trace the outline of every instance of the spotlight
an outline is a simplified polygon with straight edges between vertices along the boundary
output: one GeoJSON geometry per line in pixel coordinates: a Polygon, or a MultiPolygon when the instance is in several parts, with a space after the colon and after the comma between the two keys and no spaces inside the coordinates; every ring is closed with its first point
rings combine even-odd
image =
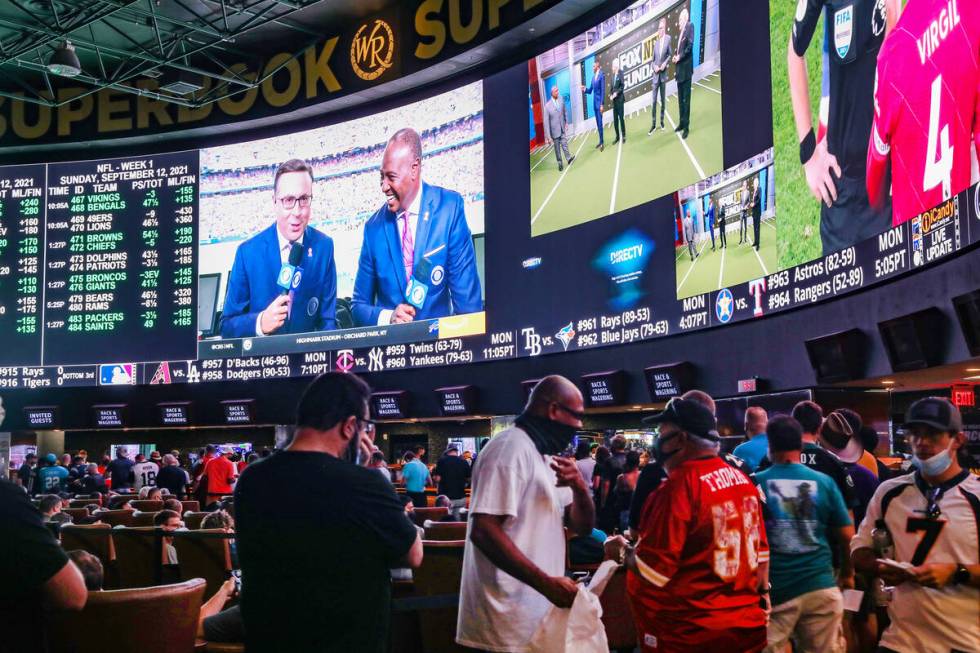
{"type": "Polygon", "coordinates": [[[81,65],[74,48],[70,41],[66,39],[62,45],[56,48],[47,65],[47,69],[52,73],[60,76],[69,77],[73,77],[81,74],[81,65]]]}

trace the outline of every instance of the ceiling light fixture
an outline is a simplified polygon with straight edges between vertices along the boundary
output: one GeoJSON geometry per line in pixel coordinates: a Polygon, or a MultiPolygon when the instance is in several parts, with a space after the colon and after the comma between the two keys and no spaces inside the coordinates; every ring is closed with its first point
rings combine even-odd
{"type": "Polygon", "coordinates": [[[895,381],[891,380],[883,380],[882,383],[884,385],[894,385],[895,383],[895,381]]]}
{"type": "Polygon", "coordinates": [[[47,70],[53,74],[65,77],[75,77],[81,73],[81,64],[73,46],[70,41],[66,39],[63,44],[55,49],[47,65],[47,70]]]}

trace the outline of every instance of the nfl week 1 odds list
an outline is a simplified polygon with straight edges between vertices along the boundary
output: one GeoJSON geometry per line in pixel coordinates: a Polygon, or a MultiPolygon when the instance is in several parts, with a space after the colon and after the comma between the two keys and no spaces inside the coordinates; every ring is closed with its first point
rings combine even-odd
{"type": "MultiPolygon", "coordinates": [[[[4,363],[22,366],[59,366],[142,359],[147,351],[167,352],[165,358],[193,358],[196,348],[196,329],[198,153],[194,151],[157,156],[0,167],[0,328],[4,341],[4,363]]],[[[47,376],[40,370],[2,368],[0,378],[47,376]]],[[[96,383],[94,372],[78,380],[96,383]]]]}

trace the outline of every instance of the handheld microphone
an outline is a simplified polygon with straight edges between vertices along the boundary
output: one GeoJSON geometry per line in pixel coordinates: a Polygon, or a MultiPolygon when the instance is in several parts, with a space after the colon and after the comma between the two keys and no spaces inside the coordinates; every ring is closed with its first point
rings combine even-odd
{"type": "Polygon", "coordinates": [[[301,244],[294,242],[291,247],[287,261],[283,263],[277,277],[277,285],[279,289],[279,296],[289,295],[290,303],[290,308],[283,331],[288,331],[293,295],[301,283],[303,268],[299,266],[302,261],[303,251],[303,247],[301,244]]]}
{"type": "Polygon", "coordinates": [[[432,264],[428,259],[423,258],[416,267],[405,291],[405,298],[407,302],[417,310],[421,310],[426,300],[429,288],[426,282],[429,281],[432,271],[432,264]]]}
{"type": "MultiPolygon", "coordinates": [[[[293,243],[291,247],[287,261],[283,263],[277,276],[277,285],[280,289],[279,296],[288,294],[294,287],[293,280],[298,267],[301,262],[303,247],[298,243],[293,243]]],[[[302,272],[300,267],[300,277],[302,272]]]]}

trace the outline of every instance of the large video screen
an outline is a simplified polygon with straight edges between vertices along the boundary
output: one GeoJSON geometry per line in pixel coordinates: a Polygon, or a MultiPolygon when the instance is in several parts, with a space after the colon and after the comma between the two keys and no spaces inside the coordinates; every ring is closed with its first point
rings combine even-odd
{"type": "Polygon", "coordinates": [[[867,288],[965,251],[980,240],[976,155],[980,137],[980,9],[961,0],[856,0],[851,3],[694,0],[644,0],[617,12],[568,40],[543,42],[519,64],[455,88],[407,94],[404,101],[345,120],[313,119],[283,133],[182,152],[136,152],[121,158],[0,167],[0,338],[0,388],[244,380],[314,375],[327,370],[374,372],[510,359],[628,343],[750,320],[867,288]]]}
{"type": "Polygon", "coordinates": [[[624,12],[534,58],[528,63],[529,102],[532,130],[530,142],[531,232],[536,236],[601,218],[662,196],[721,171],[723,164],[722,81],[718,3],[664,2],[640,2],[624,12]]]}
{"type": "MultiPolygon", "coordinates": [[[[205,337],[211,339],[244,339],[245,351],[272,353],[316,350],[320,345],[358,334],[363,342],[426,337],[438,318],[482,314],[486,273],[483,267],[484,210],[483,84],[476,83],[369,117],[292,134],[202,150],[200,274],[220,280],[215,315],[199,315],[202,324],[217,325],[205,337]],[[312,338],[309,334],[359,329],[353,333],[312,338]],[[414,322],[421,327],[410,331],[403,327],[414,322]],[[252,339],[272,336],[269,342],[252,339]]],[[[215,344],[203,352],[226,356],[238,350],[215,344]]],[[[482,332],[481,319],[472,319],[469,334],[482,332]]]]}

